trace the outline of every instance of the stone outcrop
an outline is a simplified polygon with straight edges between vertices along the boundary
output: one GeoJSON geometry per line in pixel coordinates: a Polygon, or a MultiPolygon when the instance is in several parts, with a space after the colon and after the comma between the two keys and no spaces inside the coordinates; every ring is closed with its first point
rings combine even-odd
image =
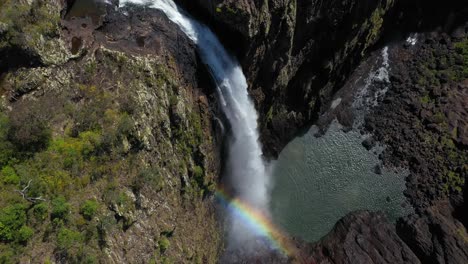
{"type": "Polygon", "coordinates": [[[424,211],[411,215],[400,220],[397,226],[397,231],[399,235],[406,243],[421,261],[423,263],[466,263],[468,256],[468,237],[465,226],[457,219],[453,217],[454,209],[448,201],[440,201],[435,205],[425,209],[424,211]]]}
{"type": "Polygon", "coordinates": [[[384,99],[366,118],[365,129],[374,135],[374,139],[385,144],[387,148],[383,154],[382,159],[388,166],[408,167],[411,173],[408,177],[406,195],[415,209],[414,213],[400,220],[397,225],[397,232],[423,263],[466,263],[468,256],[467,224],[466,213],[466,186],[468,171],[466,166],[468,159],[466,142],[468,113],[466,108],[467,102],[468,56],[468,23],[452,31],[450,35],[442,32],[434,32],[420,35],[417,45],[395,45],[391,50],[390,59],[392,63],[390,77],[390,87],[384,99]]]}
{"type": "Polygon", "coordinates": [[[394,226],[388,222],[382,213],[373,213],[365,211],[359,211],[350,214],[339,220],[331,232],[318,243],[314,246],[306,263],[341,263],[345,264],[360,263],[413,263],[411,264],[421,263],[416,256],[397,234],[394,226]]]}
{"type": "Polygon", "coordinates": [[[4,1],[0,3],[0,120],[0,178],[0,256],[1,262],[108,263],[216,263],[222,241],[211,194],[220,174],[220,152],[221,138],[213,117],[217,110],[211,107],[209,76],[199,62],[193,44],[159,11],[139,8],[126,10],[126,15],[110,6],[99,5],[97,18],[68,15],[76,10],[68,4],[69,13],[62,10],[61,2],[53,0],[33,1],[4,1]],[[45,200],[40,205],[23,200],[15,190],[23,188],[30,179],[34,194],[45,200]],[[19,224],[8,220],[9,208],[17,208],[19,224]],[[58,216],[55,212],[58,200],[67,209],[58,216]],[[11,238],[17,233],[27,232],[20,241],[11,238]],[[36,220],[38,206],[44,213],[36,220]],[[24,139],[34,144],[34,148],[20,141],[24,139]],[[3,181],[7,171],[13,180],[3,181]],[[38,138],[37,132],[44,133],[44,138],[38,138]]]}

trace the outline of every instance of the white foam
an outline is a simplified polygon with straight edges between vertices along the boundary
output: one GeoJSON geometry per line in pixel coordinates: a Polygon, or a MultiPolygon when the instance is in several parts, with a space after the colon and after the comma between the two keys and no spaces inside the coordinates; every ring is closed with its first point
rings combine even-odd
{"type": "MultiPolygon", "coordinates": [[[[178,25],[183,32],[197,45],[202,59],[208,66],[217,84],[217,89],[223,111],[230,123],[232,131],[232,136],[229,140],[229,148],[226,172],[230,183],[240,199],[258,210],[268,213],[270,179],[266,171],[262,155],[262,150],[258,139],[257,114],[253,103],[249,97],[247,81],[237,60],[228,53],[215,35],[209,28],[190,17],[182,10],[178,8],[172,0],[155,0],[151,1],[137,0],[124,0],[120,2],[121,7],[127,3],[142,4],[163,11],[171,21],[178,25]]],[[[257,240],[258,235],[241,221],[233,217],[230,235],[231,241],[241,244],[257,240]]]]}
{"type": "Polygon", "coordinates": [[[408,37],[406,40],[407,43],[413,46],[417,43],[418,39],[418,35],[419,34],[415,33],[413,34],[412,34],[409,36],[408,37]]]}

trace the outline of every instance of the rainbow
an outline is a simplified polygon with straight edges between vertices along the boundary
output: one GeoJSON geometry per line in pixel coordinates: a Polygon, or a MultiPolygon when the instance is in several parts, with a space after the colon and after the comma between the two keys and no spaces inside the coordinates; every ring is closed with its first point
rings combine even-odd
{"type": "Polygon", "coordinates": [[[272,247],[288,257],[294,257],[296,250],[296,248],[288,236],[275,226],[273,222],[260,211],[254,208],[247,203],[238,198],[234,198],[221,188],[217,188],[215,194],[216,197],[220,200],[221,204],[234,213],[234,215],[238,217],[247,225],[258,233],[258,235],[267,239],[272,247]]]}

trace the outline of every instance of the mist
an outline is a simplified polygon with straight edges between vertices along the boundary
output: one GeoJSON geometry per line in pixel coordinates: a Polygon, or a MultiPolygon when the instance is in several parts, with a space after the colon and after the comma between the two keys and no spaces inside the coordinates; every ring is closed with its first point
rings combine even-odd
{"type": "MultiPolygon", "coordinates": [[[[193,19],[182,10],[177,7],[172,0],[156,0],[152,1],[140,0],[123,0],[120,5],[128,3],[143,4],[163,11],[171,21],[178,25],[183,32],[197,45],[201,58],[209,67],[217,85],[217,91],[221,108],[229,123],[231,128],[228,145],[227,163],[225,170],[228,188],[232,191],[231,195],[264,214],[269,215],[269,200],[270,178],[266,171],[259,139],[257,120],[258,116],[253,103],[249,96],[247,82],[239,62],[227,52],[213,32],[206,26],[193,19]]],[[[228,250],[235,250],[241,246],[252,248],[257,242],[262,240],[261,235],[252,228],[233,212],[227,210],[228,218],[228,250]]]]}

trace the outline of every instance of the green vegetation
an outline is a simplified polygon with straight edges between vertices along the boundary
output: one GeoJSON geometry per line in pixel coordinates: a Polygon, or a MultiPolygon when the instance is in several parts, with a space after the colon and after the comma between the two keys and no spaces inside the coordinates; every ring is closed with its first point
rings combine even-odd
{"type": "Polygon", "coordinates": [[[47,204],[48,203],[43,202],[36,204],[33,208],[33,212],[34,216],[38,222],[45,221],[49,213],[49,208],[47,204]]]}
{"type": "Polygon", "coordinates": [[[428,96],[430,95],[426,95],[420,99],[420,102],[423,104],[428,104],[431,100],[432,99],[428,96]]]}
{"type": "Polygon", "coordinates": [[[237,14],[237,10],[227,5],[224,5],[216,7],[215,11],[218,13],[226,12],[228,14],[235,15],[237,14]]]}
{"type": "Polygon", "coordinates": [[[17,238],[19,242],[24,243],[26,242],[33,236],[34,232],[32,228],[25,226],[23,226],[19,229],[18,234],[18,238],[17,238]]]}
{"type": "Polygon", "coordinates": [[[443,186],[443,190],[448,193],[452,191],[461,192],[463,187],[465,183],[465,180],[460,174],[453,171],[448,171],[444,176],[445,182],[443,186]]]}
{"type": "Polygon", "coordinates": [[[157,170],[153,168],[146,168],[148,169],[143,169],[137,176],[134,180],[132,186],[133,190],[138,192],[139,191],[146,185],[148,185],[148,187],[157,191],[159,191],[163,188],[164,184],[163,179],[158,170],[157,170]]]}
{"type": "Polygon", "coordinates": [[[58,249],[63,250],[68,250],[72,248],[73,247],[79,246],[83,239],[82,235],[79,232],[75,231],[65,228],[61,228],[58,233],[57,236],[57,243],[58,249]]]}
{"type": "Polygon", "coordinates": [[[461,57],[462,62],[463,61],[462,65],[458,67],[458,75],[460,79],[464,79],[468,78],[468,38],[466,38],[462,41],[458,42],[454,44],[454,46],[457,52],[461,57]]]}
{"type": "MultiPolygon", "coordinates": [[[[127,55],[102,49],[76,65],[65,65],[56,76],[56,69],[47,68],[33,73],[31,69],[22,69],[23,75],[14,71],[2,77],[2,93],[17,93],[18,100],[0,102],[0,198],[0,263],[19,263],[29,256],[29,251],[44,248],[43,257],[37,262],[52,263],[58,260],[69,263],[106,263],[108,257],[103,250],[116,244],[108,241],[109,235],[118,236],[139,220],[141,210],[148,206],[148,200],[167,203],[171,212],[159,206],[155,223],[158,228],[178,213],[193,210],[194,216],[176,219],[178,227],[193,219],[204,224],[204,209],[199,202],[204,190],[214,187],[203,164],[206,158],[202,144],[206,142],[201,117],[196,109],[192,110],[191,97],[176,84],[176,79],[166,67],[149,60],[139,60],[127,55]],[[181,122],[177,124],[168,118],[168,101],[180,115],[181,122]],[[108,80],[97,75],[106,71],[120,80],[108,80]],[[25,93],[40,90],[45,94],[25,93]],[[34,73],[42,76],[29,79],[34,73]],[[190,181],[186,186],[181,182],[186,179],[190,181]]],[[[170,234],[158,234],[154,243],[158,256],[157,263],[174,263],[173,258],[179,249],[169,245],[173,238],[180,242],[180,235],[170,239],[170,234]]],[[[15,1],[0,1],[0,15],[5,13],[5,6],[18,6],[15,1]]],[[[18,27],[17,41],[22,41],[26,30],[18,27]]],[[[44,24],[44,32],[53,29],[44,24]]],[[[14,28],[10,27],[8,32],[12,33],[14,28]]]]}
{"type": "Polygon", "coordinates": [[[170,243],[169,239],[165,236],[163,236],[159,239],[158,243],[158,247],[160,251],[161,255],[162,254],[170,247],[170,243]]]}
{"type": "Polygon", "coordinates": [[[456,52],[453,52],[445,55],[441,55],[437,56],[433,54],[422,64],[420,68],[421,72],[421,76],[419,80],[418,79],[418,84],[424,87],[430,85],[439,86],[441,79],[437,76],[446,76],[449,80],[457,82],[465,80],[468,76],[468,38],[458,42],[453,43],[456,52]],[[439,66],[438,68],[437,63],[439,66]]]}
{"type": "Polygon", "coordinates": [[[95,200],[88,200],[84,202],[80,209],[80,214],[87,220],[91,220],[97,212],[99,205],[95,200]]]}
{"type": "Polygon", "coordinates": [[[369,47],[374,44],[374,43],[378,38],[380,36],[384,20],[383,18],[384,14],[385,16],[386,10],[382,8],[376,8],[374,12],[372,14],[370,18],[363,23],[362,29],[366,30],[367,34],[366,39],[364,43],[364,47],[360,55],[364,55],[364,53],[367,49],[369,47]]]}
{"type": "Polygon", "coordinates": [[[267,124],[268,123],[270,123],[273,119],[273,107],[274,106],[270,107],[266,115],[267,124]]]}
{"type": "MultiPolygon", "coordinates": [[[[436,166],[445,169],[440,175],[442,183],[441,188],[444,193],[448,194],[456,192],[461,192],[465,182],[463,175],[464,166],[468,161],[466,156],[456,145],[453,139],[457,137],[458,132],[456,127],[450,130],[448,119],[445,115],[443,109],[439,108],[437,101],[434,99],[440,96],[434,93],[435,90],[430,87],[442,87],[444,82],[460,82],[468,78],[468,39],[466,38],[458,42],[454,42],[455,52],[442,53],[443,54],[428,50],[424,61],[419,65],[420,77],[418,83],[420,86],[422,96],[419,99],[422,104],[433,104],[436,108],[432,110],[433,114],[427,121],[431,123],[436,124],[440,131],[438,132],[427,130],[422,133],[422,141],[424,141],[428,148],[435,148],[440,150],[441,154],[435,157],[436,166]]],[[[447,98],[453,96],[454,91],[448,91],[447,98]]]]}
{"type": "Polygon", "coordinates": [[[10,125],[8,117],[4,114],[0,112],[0,166],[7,164],[7,163],[13,155],[14,151],[12,143],[8,141],[8,134],[10,130],[10,125]]]}
{"type": "Polygon", "coordinates": [[[23,204],[13,204],[15,205],[10,205],[0,210],[0,241],[11,242],[17,240],[20,236],[20,232],[24,227],[26,223],[26,206],[23,204]]]}
{"type": "Polygon", "coordinates": [[[18,185],[20,181],[20,179],[16,173],[13,167],[6,165],[8,166],[6,166],[2,168],[0,174],[3,181],[3,183],[7,184],[18,185]]]}
{"type": "Polygon", "coordinates": [[[66,220],[70,210],[70,205],[66,202],[65,198],[62,197],[58,197],[53,200],[52,201],[52,207],[51,218],[54,219],[66,220]]]}
{"type": "MultiPolygon", "coordinates": [[[[123,146],[123,140],[132,137],[133,122],[127,113],[121,111],[108,93],[89,85],[77,85],[78,91],[83,99],[83,105],[65,103],[61,112],[66,114],[69,122],[63,134],[53,134],[48,115],[43,115],[39,119],[35,113],[48,111],[33,103],[24,108],[20,106],[11,112],[0,112],[0,195],[2,195],[0,217],[0,241],[4,242],[1,258],[7,262],[15,262],[21,251],[18,247],[26,247],[31,239],[40,239],[46,242],[55,240],[58,252],[71,263],[95,263],[90,257],[95,251],[91,246],[98,248],[98,229],[93,219],[99,212],[100,204],[98,200],[84,200],[77,209],[70,201],[85,188],[105,177],[111,177],[121,172],[122,166],[131,167],[121,159],[129,153],[123,146]],[[39,197],[39,200],[26,200],[15,190],[25,188],[25,197],[39,197]]],[[[135,208],[131,205],[132,201],[121,196],[117,204],[129,212],[135,208]]]]}
{"type": "Polygon", "coordinates": [[[15,45],[19,45],[36,46],[41,40],[41,36],[54,36],[58,33],[59,29],[58,25],[60,20],[60,14],[57,6],[52,6],[49,2],[42,0],[36,0],[29,4],[13,0],[3,0],[0,12],[0,22],[7,25],[7,30],[5,36],[0,41],[0,49],[10,44],[15,45]]]}

